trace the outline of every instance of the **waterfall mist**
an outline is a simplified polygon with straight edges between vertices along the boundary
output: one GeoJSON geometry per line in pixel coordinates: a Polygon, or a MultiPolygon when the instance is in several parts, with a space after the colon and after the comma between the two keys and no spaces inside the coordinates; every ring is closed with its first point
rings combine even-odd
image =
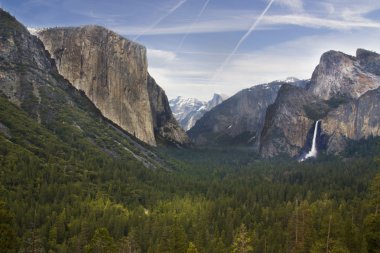
{"type": "Polygon", "coordinates": [[[318,120],[315,124],[312,143],[311,149],[304,157],[300,159],[300,162],[302,162],[309,158],[316,158],[317,156],[318,151],[317,150],[317,146],[316,142],[317,138],[318,128],[320,120],[318,120]]]}

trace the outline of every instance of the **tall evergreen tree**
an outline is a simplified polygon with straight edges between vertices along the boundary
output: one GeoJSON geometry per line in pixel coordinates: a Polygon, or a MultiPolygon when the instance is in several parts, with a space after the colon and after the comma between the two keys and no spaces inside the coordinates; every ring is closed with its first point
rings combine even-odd
{"type": "Polygon", "coordinates": [[[234,237],[233,245],[232,246],[232,252],[235,253],[246,253],[253,252],[252,239],[245,225],[246,224],[242,224],[237,231],[234,237]]]}
{"type": "Polygon", "coordinates": [[[195,243],[190,242],[187,249],[186,253],[198,253],[198,251],[195,245],[193,244],[195,243]]]}

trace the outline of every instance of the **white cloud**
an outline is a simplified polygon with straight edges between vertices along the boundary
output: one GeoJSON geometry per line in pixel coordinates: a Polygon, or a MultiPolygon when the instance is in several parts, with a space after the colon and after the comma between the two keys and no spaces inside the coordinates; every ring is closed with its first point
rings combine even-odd
{"type": "Polygon", "coordinates": [[[281,5],[288,7],[292,10],[294,11],[299,12],[303,11],[303,4],[302,0],[276,0],[275,3],[281,5]]]}
{"type": "Polygon", "coordinates": [[[149,48],[148,47],[147,51],[151,61],[163,61],[167,62],[168,61],[172,61],[176,58],[176,54],[174,52],[170,51],[161,50],[149,48]]]}
{"type": "MultiPolygon", "coordinates": [[[[368,19],[363,16],[374,9],[369,7],[365,8],[363,7],[355,10],[347,8],[336,14],[333,6],[324,4],[324,8],[329,8],[328,12],[332,12],[326,16],[321,16],[304,13],[268,15],[264,17],[258,29],[261,30],[275,29],[285,25],[291,25],[317,29],[324,28],[336,30],[358,29],[365,28],[380,28],[380,22],[375,20],[368,19]]],[[[247,31],[251,25],[252,13],[245,10],[231,11],[228,15],[225,11],[221,11],[219,15],[215,13],[206,20],[201,20],[192,26],[191,33],[214,33],[240,31],[247,31]]],[[[189,24],[185,23],[175,23],[171,25],[159,26],[146,32],[145,35],[159,35],[182,34],[187,33],[189,24]]],[[[118,33],[132,35],[139,34],[147,27],[135,26],[115,26],[111,28],[118,33]]]]}
{"type": "Polygon", "coordinates": [[[371,28],[380,29],[380,22],[370,20],[366,19],[357,20],[349,19],[344,20],[340,19],[331,19],[321,18],[313,16],[307,15],[272,15],[264,18],[263,21],[263,25],[269,25],[267,26],[278,25],[294,25],[312,28],[324,28],[336,30],[358,29],[361,28],[371,28]]]}

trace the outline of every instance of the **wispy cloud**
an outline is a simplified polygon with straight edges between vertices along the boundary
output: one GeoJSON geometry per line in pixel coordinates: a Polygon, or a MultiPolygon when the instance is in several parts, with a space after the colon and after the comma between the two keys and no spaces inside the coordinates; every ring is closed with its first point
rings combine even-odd
{"type": "Polygon", "coordinates": [[[187,37],[191,32],[193,28],[194,25],[198,22],[200,18],[203,14],[207,7],[210,1],[211,0],[206,0],[204,4],[199,12],[197,16],[193,22],[194,23],[191,23],[186,31],[186,32],[182,38],[179,44],[178,49],[179,51],[182,48],[183,44],[187,37]]]}
{"type": "Polygon", "coordinates": [[[309,15],[273,15],[265,17],[263,21],[263,25],[269,26],[286,25],[293,25],[306,27],[313,28],[325,28],[335,30],[342,30],[364,28],[376,28],[376,29],[380,28],[380,22],[375,21],[362,18],[361,20],[345,19],[347,20],[339,19],[331,19],[321,18],[309,15]]]}
{"type": "Polygon", "coordinates": [[[160,62],[164,61],[164,62],[168,61],[172,61],[176,58],[176,54],[174,52],[170,51],[161,50],[149,48],[147,50],[151,61],[156,61],[156,60],[160,62]]]}
{"type": "Polygon", "coordinates": [[[142,36],[148,33],[150,32],[148,31],[154,30],[154,28],[158,25],[166,18],[174,12],[179,8],[185,3],[188,1],[186,0],[181,0],[174,6],[165,14],[155,21],[152,25],[147,28],[146,28],[139,33],[137,35],[134,39],[136,41],[142,36]]]}
{"type": "MultiPolygon", "coordinates": [[[[243,11],[237,12],[235,11],[234,15],[226,16],[222,18],[217,17],[206,20],[203,20],[193,25],[191,31],[188,31],[189,24],[176,24],[157,27],[148,30],[144,27],[138,26],[115,26],[111,28],[122,34],[135,35],[141,33],[141,30],[145,30],[144,35],[164,35],[183,34],[190,33],[194,34],[209,33],[234,32],[237,31],[246,31],[250,26],[249,22],[252,18],[252,14],[243,11]]],[[[324,28],[334,30],[361,29],[362,28],[380,28],[380,21],[368,19],[358,13],[354,13],[347,11],[345,13],[341,13],[341,16],[337,18],[321,17],[313,15],[298,13],[294,14],[276,15],[268,15],[264,17],[260,26],[260,29],[273,29],[288,25],[311,28],[324,28]]]]}
{"type": "Polygon", "coordinates": [[[236,53],[238,49],[239,49],[241,45],[251,34],[256,28],[257,26],[261,21],[264,17],[267,12],[270,8],[274,1],[275,0],[271,0],[268,4],[264,10],[260,15],[250,27],[248,30],[238,42],[235,46],[231,53],[229,54],[222,64],[217,70],[213,76],[211,80],[211,81],[224,70],[225,67],[236,53]]]}
{"type": "MultiPolygon", "coordinates": [[[[302,0],[276,0],[275,3],[276,4],[277,4],[288,7],[289,8],[294,11],[299,12],[303,11],[303,4],[302,0]]],[[[268,1],[269,3],[269,0],[268,1]]]]}

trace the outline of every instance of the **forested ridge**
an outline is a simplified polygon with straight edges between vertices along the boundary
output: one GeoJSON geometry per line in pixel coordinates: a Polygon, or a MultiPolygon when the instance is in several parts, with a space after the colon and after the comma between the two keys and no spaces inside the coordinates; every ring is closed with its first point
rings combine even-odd
{"type": "MultiPolygon", "coordinates": [[[[99,130],[99,126],[88,126],[86,134],[68,125],[44,126],[5,99],[0,97],[0,252],[169,252],[173,253],[200,252],[208,253],[231,252],[340,252],[380,252],[380,182],[379,157],[380,143],[378,139],[353,143],[341,157],[323,155],[317,160],[301,163],[285,158],[270,160],[260,160],[249,150],[199,150],[159,148],[157,152],[171,163],[171,169],[148,169],[127,153],[114,155],[92,141],[88,136],[93,131],[98,131],[93,138],[104,140],[104,146],[111,145],[110,136],[99,130]]],[[[61,122],[69,122],[70,112],[61,113],[61,122]]],[[[81,114],[75,114],[78,122],[81,114]]]]}

